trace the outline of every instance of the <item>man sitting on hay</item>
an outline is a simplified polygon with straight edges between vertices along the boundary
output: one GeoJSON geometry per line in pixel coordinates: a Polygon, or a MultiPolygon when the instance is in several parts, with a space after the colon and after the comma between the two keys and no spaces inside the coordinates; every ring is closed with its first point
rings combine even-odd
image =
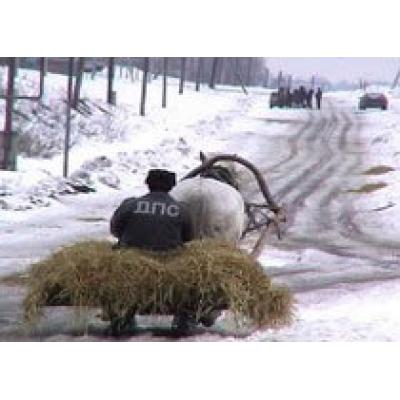
{"type": "MultiPolygon", "coordinates": [[[[135,247],[140,249],[154,251],[166,251],[176,249],[194,238],[192,220],[185,204],[176,201],[169,195],[169,191],[176,185],[176,174],[167,170],[157,169],[151,169],[145,181],[149,189],[149,193],[139,198],[128,198],[119,206],[113,215],[110,224],[110,231],[119,240],[116,247],[123,248],[135,247]]],[[[174,317],[173,326],[180,331],[186,331],[195,325],[193,316],[188,313],[181,312],[174,317]]],[[[215,310],[208,315],[201,317],[200,322],[206,326],[211,326],[220,313],[215,310]]],[[[130,324],[134,325],[134,316],[130,324]]]]}
{"type": "Polygon", "coordinates": [[[123,247],[135,247],[147,250],[158,251],[165,251],[174,249],[193,239],[193,229],[190,215],[184,204],[176,201],[169,195],[169,191],[176,185],[176,177],[175,173],[159,169],[153,169],[149,171],[146,182],[150,192],[144,196],[137,198],[128,198],[119,206],[112,217],[110,225],[110,231],[118,240],[118,246],[123,247]]]}

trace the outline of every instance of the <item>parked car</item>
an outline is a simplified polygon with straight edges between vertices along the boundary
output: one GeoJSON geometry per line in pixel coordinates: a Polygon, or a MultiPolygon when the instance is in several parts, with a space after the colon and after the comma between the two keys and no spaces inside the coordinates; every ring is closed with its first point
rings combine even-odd
{"type": "Polygon", "coordinates": [[[272,92],[270,96],[270,108],[277,107],[282,107],[280,96],[278,92],[272,92]]]}
{"type": "Polygon", "coordinates": [[[360,110],[364,110],[367,108],[380,108],[385,111],[388,107],[388,100],[386,96],[382,93],[365,93],[360,99],[359,104],[359,108],[360,110]]]}

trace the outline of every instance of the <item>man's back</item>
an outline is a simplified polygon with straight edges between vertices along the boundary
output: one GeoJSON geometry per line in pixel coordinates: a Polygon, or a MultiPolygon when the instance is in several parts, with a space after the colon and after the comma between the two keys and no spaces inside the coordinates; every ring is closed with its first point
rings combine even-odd
{"type": "Polygon", "coordinates": [[[152,192],[140,198],[131,198],[124,201],[114,214],[111,221],[111,233],[118,238],[121,246],[126,247],[130,246],[154,250],[167,250],[175,248],[192,239],[192,226],[189,213],[184,205],[175,201],[168,193],[162,192],[152,192]]]}

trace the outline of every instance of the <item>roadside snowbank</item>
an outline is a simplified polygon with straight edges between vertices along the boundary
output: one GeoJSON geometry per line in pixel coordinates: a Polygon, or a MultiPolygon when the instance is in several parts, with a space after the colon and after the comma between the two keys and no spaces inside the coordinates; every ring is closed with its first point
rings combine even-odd
{"type": "MultiPolygon", "coordinates": [[[[161,95],[161,83],[155,80],[149,86],[147,113],[146,117],[141,117],[138,112],[140,83],[124,79],[116,79],[119,107],[110,107],[101,99],[105,94],[106,77],[101,76],[95,80],[85,79],[81,93],[107,112],[92,107],[90,115],[74,112],[71,140],[69,179],[62,179],[64,136],[64,120],[65,106],[62,99],[65,94],[66,77],[49,74],[46,80],[45,108],[29,101],[18,101],[16,107],[25,118],[16,118],[16,126],[20,134],[21,146],[24,150],[17,160],[18,172],[0,172],[0,210],[22,210],[51,205],[62,195],[79,192],[75,186],[86,186],[90,189],[100,192],[106,187],[117,189],[127,185],[135,186],[142,183],[149,168],[173,168],[180,176],[198,164],[199,150],[218,149],[224,132],[229,129],[233,120],[245,112],[253,101],[237,91],[220,92],[202,88],[201,92],[195,92],[189,83],[183,95],[177,95],[176,80],[171,79],[168,97],[168,109],[162,109],[160,105],[161,95]]],[[[26,94],[36,93],[37,72],[20,72],[17,85],[26,94]]]]}

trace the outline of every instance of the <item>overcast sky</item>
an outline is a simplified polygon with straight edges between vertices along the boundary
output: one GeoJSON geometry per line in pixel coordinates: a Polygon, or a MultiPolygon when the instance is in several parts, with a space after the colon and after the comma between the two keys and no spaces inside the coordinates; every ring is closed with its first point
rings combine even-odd
{"type": "Polygon", "coordinates": [[[357,81],[361,78],[368,80],[385,80],[392,81],[400,67],[400,58],[388,58],[360,57],[356,58],[350,57],[327,57],[285,58],[277,58],[271,57],[267,59],[267,65],[275,75],[280,69],[285,73],[306,78],[314,74],[318,74],[327,78],[332,81],[348,80],[349,81],[357,81]]]}

